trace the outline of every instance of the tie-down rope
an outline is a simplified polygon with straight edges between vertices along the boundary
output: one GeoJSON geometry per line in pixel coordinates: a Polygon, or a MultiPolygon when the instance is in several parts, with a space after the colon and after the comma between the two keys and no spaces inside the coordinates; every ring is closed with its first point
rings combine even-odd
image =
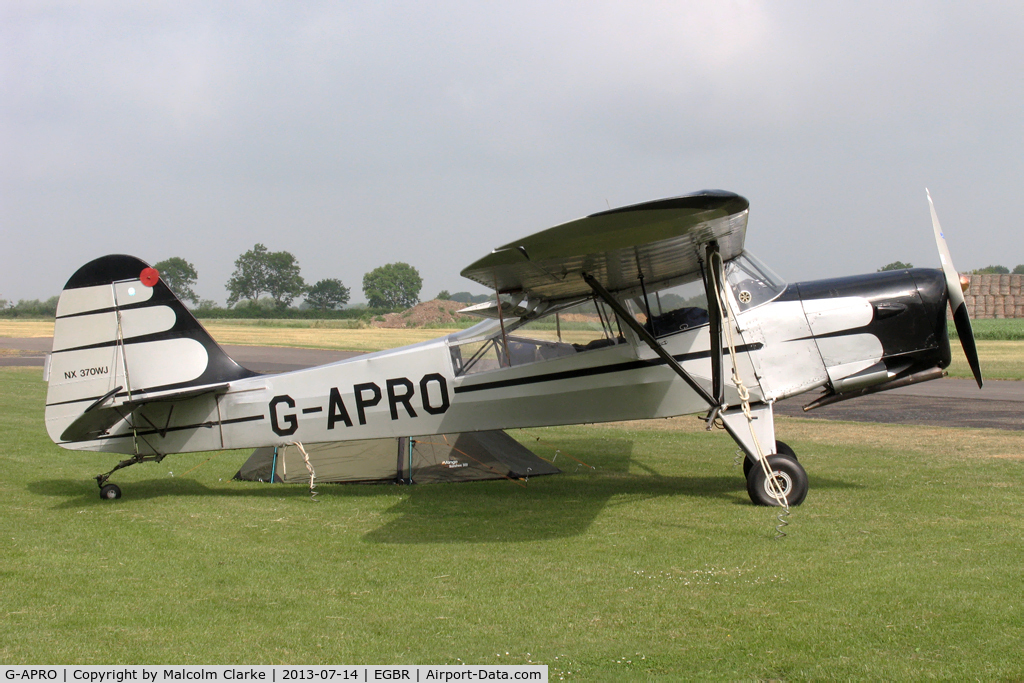
{"type": "Polygon", "coordinates": [[[315,472],[312,466],[308,455],[301,442],[292,442],[292,445],[296,446],[303,457],[306,468],[310,475],[309,489],[311,498],[314,502],[319,502],[316,497],[318,493],[315,489],[315,472]]]}
{"type": "Polygon", "coordinates": [[[711,274],[718,292],[717,298],[721,318],[726,320],[726,338],[732,362],[732,380],[736,387],[741,402],[741,406],[758,456],[758,460],[766,479],[773,490],[772,495],[782,503],[783,511],[776,517],[779,523],[776,527],[776,539],[784,538],[787,534],[782,530],[789,525],[788,519],[790,508],[786,494],[777,478],[773,476],[768,465],[765,454],[754,429],[749,399],[749,391],[743,383],[738,370],[738,361],[733,334],[734,327],[738,327],[732,305],[718,282],[717,273],[724,273],[724,265],[720,253],[714,252],[710,257],[717,260],[717,267],[712,265],[711,274]]]}

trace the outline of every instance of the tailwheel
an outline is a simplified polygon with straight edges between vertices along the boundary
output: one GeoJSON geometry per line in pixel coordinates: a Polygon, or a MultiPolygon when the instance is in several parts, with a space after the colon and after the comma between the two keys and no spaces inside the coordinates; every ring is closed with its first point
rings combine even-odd
{"type": "Polygon", "coordinates": [[[151,455],[137,454],[132,457],[121,461],[112,469],[108,472],[96,476],[95,478],[100,489],[100,497],[105,500],[110,499],[117,499],[121,498],[121,489],[116,485],[106,483],[113,473],[126,467],[143,462],[161,462],[166,454],[155,454],[151,455]]]}
{"type": "Polygon", "coordinates": [[[766,477],[763,469],[759,463],[752,463],[747,476],[747,489],[752,502],[757,505],[772,506],[783,506],[781,492],[790,506],[795,506],[803,503],[808,491],[808,476],[794,456],[779,452],[766,458],[771,477],[766,477]]]}
{"type": "MultiPolygon", "coordinates": [[[[776,440],[776,453],[791,456],[794,460],[798,460],[794,450],[789,445],[782,441],[776,440]]],[[[748,457],[745,457],[743,463],[743,472],[745,478],[749,478],[749,474],[756,462],[748,457]]]]}
{"type": "Polygon", "coordinates": [[[106,484],[101,487],[100,494],[101,499],[107,500],[120,499],[122,494],[120,488],[114,484],[106,484]]]}

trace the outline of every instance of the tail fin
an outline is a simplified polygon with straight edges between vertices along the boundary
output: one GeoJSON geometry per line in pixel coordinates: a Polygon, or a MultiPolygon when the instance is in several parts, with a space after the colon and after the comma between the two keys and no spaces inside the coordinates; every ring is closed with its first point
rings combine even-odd
{"type": "Polygon", "coordinates": [[[58,303],[49,373],[46,414],[47,429],[54,442],[66,441],[65,431],[77,418],[105,401],[136,400],[154,392],[181,390],[231,381],[255,375],[228,356],[147,263],[130,255],[104,256],[81,267],[67,282],[58,303]]]}

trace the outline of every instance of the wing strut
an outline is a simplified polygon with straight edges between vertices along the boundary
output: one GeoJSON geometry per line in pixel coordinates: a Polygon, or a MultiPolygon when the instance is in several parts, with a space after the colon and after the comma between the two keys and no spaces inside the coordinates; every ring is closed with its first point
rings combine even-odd
{"type": "Polygon", "coordinates": [[[719,247],[717,241],[710,241],[706,247],[706,262],[701,264],[703,272],[708,308],[711,348],[712,380],[712,392],[716,407],[724,405],[724,356],[722,342],[721,296],[723,277],[720,258],[713,258],[719,254],[719,247]]]}
{"type": "Polygon", "coordinates": [[[720,406],[708,392],[687,373],[682,367],[654,338],[597,280],[587,273],[582,273],[582,278],[590,287],[617,315],[620,321],[624,321],[638,336],[712,408],[720,406]]]}

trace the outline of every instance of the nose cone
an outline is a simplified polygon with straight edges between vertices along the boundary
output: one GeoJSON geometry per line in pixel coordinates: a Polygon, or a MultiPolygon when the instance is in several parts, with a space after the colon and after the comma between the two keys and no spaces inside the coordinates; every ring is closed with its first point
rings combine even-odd
{"type": "Polygon", "coordinates": [[[883,348],[881,360],[892,375],[914,372],[935,367],[947,368],[951,360],[946,320],[947,290],[942,270],[924,269],[903,270],[816,281],[798,284],[801,299],[826,299],[838,297],[859,297],[870,303],[873,313],[870,322],[858,328],[845,331],[846,334],[870,334],[877,338],[883,348]]]}

